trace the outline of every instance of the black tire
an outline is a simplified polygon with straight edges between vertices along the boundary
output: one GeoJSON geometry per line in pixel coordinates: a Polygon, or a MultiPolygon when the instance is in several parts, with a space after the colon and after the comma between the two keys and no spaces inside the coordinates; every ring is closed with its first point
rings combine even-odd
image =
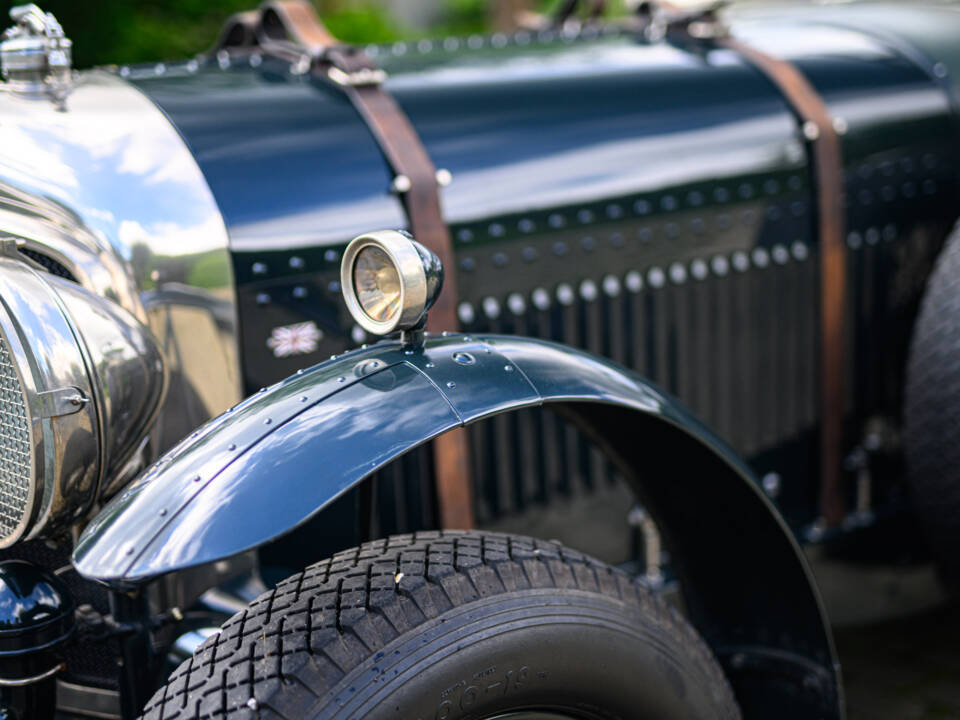
{"type": "Polygon", "coordinates": [[[522,710],[558,713],[554,717],[595,718],[733,719],[741,717],[729,685],[706,645],[678,613],[620,571],[554,543],[493,533],[432,532],[379,540],[342,553],[289,578],[231,619],[170,677],[144,709],[144,720],[196,720],[200,718],[313,720],[317,718],[424,719],[487,718],[522,710]]]}
{"type": "Polygon", "coordinates": [[[908,360],[904,415],[904,445],[908,474],[915,508],[922,526],[940,563],[944,576],[952,586],[960,582],[960,225],[957,225],[943,249],[929,279],[915,327],[908,360]]]}

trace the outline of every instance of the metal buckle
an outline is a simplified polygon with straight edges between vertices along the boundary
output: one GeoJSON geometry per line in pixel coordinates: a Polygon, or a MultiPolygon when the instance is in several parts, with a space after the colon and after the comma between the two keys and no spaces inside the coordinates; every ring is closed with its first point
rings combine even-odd
{"type": "Polygon", "coordinates": [[[342,70],[332,65],[327,71],[328,78],[337,85],[348,87],[357,87],[381,85],[387,80],[387,73],[381,69],[369,68],[365,68],[349,73],[342,70]]]}

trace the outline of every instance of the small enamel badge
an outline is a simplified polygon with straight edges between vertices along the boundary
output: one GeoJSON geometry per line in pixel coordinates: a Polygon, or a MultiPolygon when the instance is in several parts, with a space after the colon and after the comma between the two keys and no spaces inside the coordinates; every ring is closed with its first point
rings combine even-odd
{"type": "Polygon", "coordinates": [[[265,344],[272,349],[274,355],[278,358],[311,353],[317,350],[319,341],[323,338],[323,332],[311,321],[291,325],[278,327],[273,329],[270,337],[265,344]]]}

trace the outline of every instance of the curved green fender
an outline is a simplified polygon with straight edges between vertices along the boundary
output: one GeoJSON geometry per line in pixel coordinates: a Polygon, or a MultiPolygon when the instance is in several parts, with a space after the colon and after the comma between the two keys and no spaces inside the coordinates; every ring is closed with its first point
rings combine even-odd
{"type": "Polygon", "coordinates": [[[637,375],[602,359],[555,344],[523,338],[446,336],[429,338],[423,348],[411,349],[389,341],[344,355],[302,372],[252,397],[211,422],[170,451],[102,511],[81,536],[74,555],[75,566],[83,576],[126,587],[168,573],[220,559],[261,545],[303,523],[375,470],[441,433],[488,416],[545,404],[577,423],[610,455],[654,515],[670,550],[689,616],[725,668],[747,717],[841,718],[843,714],[839,668],[816,588],[795,540],[744,464],[685,409],[637,375]]]}

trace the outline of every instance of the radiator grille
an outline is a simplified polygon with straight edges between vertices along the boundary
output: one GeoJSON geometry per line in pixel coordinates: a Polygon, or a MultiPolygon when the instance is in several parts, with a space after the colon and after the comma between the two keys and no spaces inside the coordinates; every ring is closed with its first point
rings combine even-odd
{"type": "Polygon", "coordinates": [[[26,513],[31,476],[31,464],[29,422],[24,393],[4,337],[0,333],[0,540],[7,538],[16,531],[26,513]]]}

